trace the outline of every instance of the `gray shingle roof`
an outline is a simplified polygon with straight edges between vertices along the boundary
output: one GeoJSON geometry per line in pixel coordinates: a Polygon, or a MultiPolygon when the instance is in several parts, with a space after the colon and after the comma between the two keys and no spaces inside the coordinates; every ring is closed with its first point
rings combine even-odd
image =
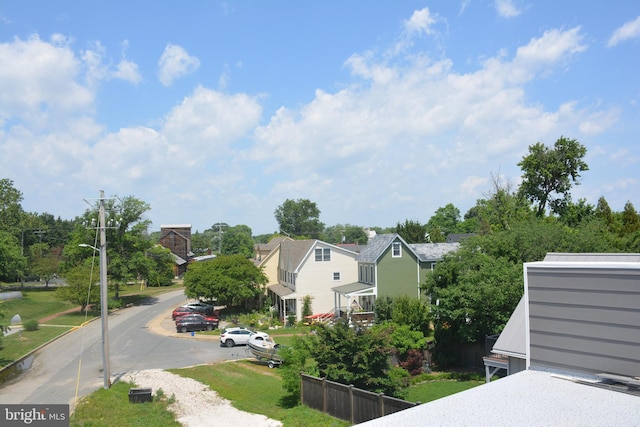
{"type": "Polygon", "coordinates": [[[375,263],[396,238],[404,242],[396,232],[392,234],[379,234],[369,240],[367,245],[362,249],[357,260],[360,262],[375,263]]]}
{"type": "Polygon", "coordinates": [[[421,261],[437,261],[442,259],[445,254],[458,250],[461,243],[455,242],[453,243],[431,243],[409,244],[409,246],[418,256],[421,261]]]}

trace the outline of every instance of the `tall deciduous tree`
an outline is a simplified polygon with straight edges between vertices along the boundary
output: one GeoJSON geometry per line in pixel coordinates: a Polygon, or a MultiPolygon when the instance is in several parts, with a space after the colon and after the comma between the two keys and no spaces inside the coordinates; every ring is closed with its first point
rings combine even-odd
{"type": "Polygon", "coordinates": [[[19,232],[21,219],[23,212],[21,204],[23,197],[21,192],[14,187],[12,180],[5,178],[0,180],[0,231],[5,231],[15,235],[19,232]]]}
{"type": "Polygon", "coordinates": [[[253,245],[252,232],[251,228],[245,225],[237,225],[227,229],[222,238],[221,251],[222,255],[241,255],[249,259],[253,254],[253,245]]]}
{"type": "Polygon", "coordinates": [[[560,137],[555,143],[553,149],[539,142],[529,147],[529,154],[518,163],[523,172],[523,180],[520,186],[520,193],[531,202],[537,204],[537,216],[543,216],[548,206],[556,214],[564,205],[570,201],[570,192],[572,184],[579,185],[580,173],[589,169],[587,164],[583,160],[586,154],[586,148],[575,139],[560,137]]]}
{"type": "Polygon", "coordinates": [[[14,281],[23,275],[27,265],[26,259],[23,255],[22,257],[20,244],[15,236],[5,231],[0,230],[0,281],[14,281]]]}
{"type": "MultiPolygon", "coordinates": [[[[149,204],[132,196],[122,198],[112,197],[105,199],[107,253],[108,261],[108,275],[115,288],[117,299],[120,284],[141,279],[148,279],[148,267],[141,259],[152,245],[147,233],[147,228],[151,222],[143,217],[150,208],[149,204]]],[[[64,254],[67,267],[76,265],[83,259],[93,256],[92,252],[86,248],[79,248],[79,244],[99,245],[97,225],[97,207],[86,211],[82,217],[76,220],[76,227],[64,249],[64,254]]]]}
{"type": "Polygon", "coordinates": [[[438,208],[426,224],[426,228],[430,235],[433,234],[433,230],[437,228],[446,238],[446,235],[453,233],[457,231],[457,226],[460,221],[460,213],[459,209],[450,203],[442,207],[438,208]]]}
{"type": "Polygon", "coordinates": [[[288,199],[274,211],[275,218],[279,225],[281,231],[287,233],[291,238],[300,237],[319,238],[320,234],[324,230],[324,225],[319,219],[320,211],[316,204],[307,199],[292,200],[288,199]]]}
{"type": "Polygon", "coordinates": [[[263,287],[267,283],[267,279],[263,272],[249,260],[241,255],[233,255],[229,256],[220,256],[212,260],[200,262],[190,264],[184,278],[185,294],[190,297],[206,300],[217,300],[218,304],[236,307],[257,299],[262,295],[263,287]]]}

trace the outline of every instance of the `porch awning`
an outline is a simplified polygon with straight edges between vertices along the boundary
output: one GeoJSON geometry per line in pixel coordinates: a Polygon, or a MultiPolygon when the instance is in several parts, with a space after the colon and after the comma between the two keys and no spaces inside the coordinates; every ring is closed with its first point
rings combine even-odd
{"type": "Polygon", "coordinates": [[[348,284],[332,288],[332,291],[339,293],[346,296],[351,295],[373,295],[375,286],[359,282],[358,282],[348,284]]]}
{"type": "Polygon", "coordinates": [[[268,290],[271,291],[280,297],[290,296],[290,295],[294,293],[294,291],[287,287],[280,284],[275,284],[267,287],[268,290]]]}

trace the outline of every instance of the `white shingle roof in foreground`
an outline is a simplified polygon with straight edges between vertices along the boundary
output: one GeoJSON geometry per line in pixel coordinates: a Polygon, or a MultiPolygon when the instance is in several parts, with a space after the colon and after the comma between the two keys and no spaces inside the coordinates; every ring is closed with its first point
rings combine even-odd
{"type": "Polygon", "coordinates": [[[640,396],[578,383],[570,380],[568,376],[555,374],[547,371],[527,370],[471,389],[361,424],[363,426],[400,426],[404,427],[421,426],[475,426],[507,427],[518,426],[593,426],[640,426],[640,396]]]}

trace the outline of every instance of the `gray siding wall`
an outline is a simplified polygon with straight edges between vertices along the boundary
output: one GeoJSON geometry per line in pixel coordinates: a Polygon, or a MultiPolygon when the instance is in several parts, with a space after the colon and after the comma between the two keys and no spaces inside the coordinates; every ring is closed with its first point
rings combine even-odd
{"type": "Polygon", "coordinates": [[[608,373],[636,377],[640,372],[640,264],[590,266],[562,265],[553,266],[546,263],[525,264],[528,296],[530,344],[530,365],[595,373],[608,373]]]}

